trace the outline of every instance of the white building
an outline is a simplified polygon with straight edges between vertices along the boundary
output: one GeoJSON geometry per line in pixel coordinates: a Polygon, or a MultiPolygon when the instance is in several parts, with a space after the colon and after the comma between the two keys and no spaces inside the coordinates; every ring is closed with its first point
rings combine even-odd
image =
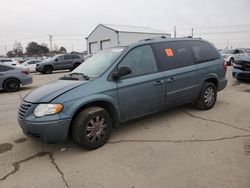
{"type": "Polygon", "coordinates": [[[99,51],[110,47],[119,46],[125,46],[143,39],[151,38],[164,36],[170,39],[171,35],[165,32],[161,31],[148,27],[125,26],[121,25],[119,25],[99,24],[90,34],[86,39],[87,47],[88,54],[93,54],[99,51]]]}

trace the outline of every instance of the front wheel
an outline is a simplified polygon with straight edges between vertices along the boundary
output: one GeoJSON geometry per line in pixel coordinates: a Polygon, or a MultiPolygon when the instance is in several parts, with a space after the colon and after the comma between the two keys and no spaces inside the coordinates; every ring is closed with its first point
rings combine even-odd
{"type": "Polygon", "coordinates": [[[217,90],[216,86],[212,83],[208,82],[205,82],[201,91],[200,94],[199,98],[195,101],[195,104],[198,109],[204,110],[208,110],[212,108],[215,104],[217,99],[217,90]]]}
{"type": "Polygon", "coordinates": [[[107,142],[111,135],[112,129],[112,120],[108,111],[103,108],[99,107],[89,107],[78,114],[73,124],[73,128],[72,132],[73,140],[80,145],[88,149],[94,149],[98,148],[102,146],[107,142]]]}
{"type": "Polygon", "coordinates": [[[53,68],[50,66],[45,66],[43,70],[43,73],[46,74],[51,74],[53,72],[53,68]]]}

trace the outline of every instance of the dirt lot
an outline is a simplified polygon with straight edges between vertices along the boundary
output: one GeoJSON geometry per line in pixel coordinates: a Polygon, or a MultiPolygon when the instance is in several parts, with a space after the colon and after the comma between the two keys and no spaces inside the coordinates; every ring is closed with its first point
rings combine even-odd
{"type": "Polygon", "coordinates": [[[228,74],[229,83],[227,88],[219,93],[216,106],[211,111],[199,111],[189,105],[180,107],[156,114],[134,122],[130,122],[115,130],[108,144],[96,151],[87,151],[70,142],[50,145],[27,139],[23,134],[16,120],[16,114],[21,97],[33,89],[67,73],[61,72],[50,75],[34,74],[34,84],[16,93],[10,93],[0,92],[0,188],[13,187],[23,188],[30,187],[97,187],[142,188],[191,187],[203,187],[250,188],[250,83],[241,83],[231,79],[231,71],[229,67],[228,74]]]}

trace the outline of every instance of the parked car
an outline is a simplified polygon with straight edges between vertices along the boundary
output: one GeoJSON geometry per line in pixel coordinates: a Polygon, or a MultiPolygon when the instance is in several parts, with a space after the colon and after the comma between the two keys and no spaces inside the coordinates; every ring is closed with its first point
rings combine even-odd
{"type": "Polygon", "coordinates": [[[178,105],[194,102],[199,109],[206,110],[210,109],[215,105],[217,97],[217,93],[226,87],[227,81],[225,76],[227,67],[222,57],[214,46],[204,40],[198,39],[183,38],[179,39],[149,39],[132,44],[127,47],[117,47],[104,50],[95,54],[69,74],[49,84],[43,86],[33,91],[26,96],[21,103],[17,117],[20,125],[26,135],[37,137],[47,142],[57,142],[66,140],[71,133],[74,141],[86,148],[93,149],[97,148],[105,144],[108,140],[111,134],[112,129],[123,122],[147,115],[168,108],[178,105]]]}
{"type": "Polygon", "coordinates": [[[241,58],[233,64],[233,68],[232,73],[233,77],[238,80],[250,80],[250,56],[241,56],[243,57],[239,57],[241,58]]]}
{"type": "Polygon", "coordinates": [[[83,60],[80,56],[73,54],[74,55],[68,54],[65,54],[61,55],[57,55],[53,57],[41,62],[36,64],[36,71],[40,72],[44,74],[51,74],[53,71],[58,70],[63,70],[68,69],[71,71],[73,70],[80,65],[83,61],[83,60]]]}
{"type": "Polygon", "coordinates": [[[19,62],[15,60],[8,58],[0,58],[0,63],[1,63],[14,66],[19,65],[19,62]]]}
{"type": "Polygon", "coordinates": [[[28,60],[24,62],[21,64],[17,66],[20,67],[28,69],[30,72],[36,72],[36,65],[37,63],[41,63],[43,61],[39,60],[28,60]]]}
{"type": "Polygon", "coordinates": [[[2,89],[9,92],[14,92],[19,90],[21,85],[24,86],[32,83],[32,77],[28,70],[26,69],[16,67],[8,65],[2,64],[0,64],[0,87],[1,91],[2,89]]]}
{"type": "Polygon", "coordinates": [[[227,64],[228,65],[233,65],[234,62],[238,60],[239,60],[240,57],[245,55],[249,55],[248,54],[245,50],[244,48],[239,48],[241,49],[226,49],[221,52],[223,57],[227,64]]]}
{"type": "Polygon", "coordinates": [[[244,53],[245,51],[246,55],[250,56],[250,48],[244,48],[244,53]]]}

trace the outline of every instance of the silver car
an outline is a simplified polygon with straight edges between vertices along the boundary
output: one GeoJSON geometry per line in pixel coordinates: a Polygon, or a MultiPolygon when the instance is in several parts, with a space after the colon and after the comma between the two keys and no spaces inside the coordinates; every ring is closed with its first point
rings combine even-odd
{"type": "Polygon", "coordinates": [[[13,65],[14,66],[19,65],[19,62],[15,60],[8,58],[0,58],[0,63],[3,63],[9,65],[13,65]]]}
{"type": "Polygon", "coordinates": [[[0,90],[2,90],[2,89],[9,92],[14,92],[20,89],[21,85],[23,86],[26,85],[31,84],[33,81],[32,76],[29,71],[29,70],[12,66],[0,63],[0,90]]]}

